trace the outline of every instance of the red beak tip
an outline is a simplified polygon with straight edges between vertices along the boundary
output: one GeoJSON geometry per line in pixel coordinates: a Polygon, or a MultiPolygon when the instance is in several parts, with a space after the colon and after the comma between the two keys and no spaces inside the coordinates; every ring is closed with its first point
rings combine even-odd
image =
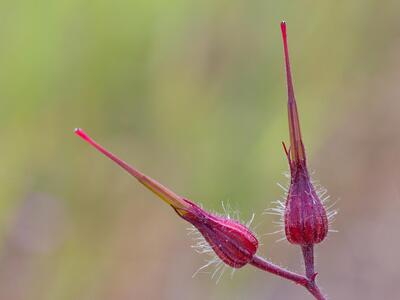
{"type": "Polygon", "coordinates": [[[286,21],[282,21],[280,25],[281,27],[282,34],[286,35],[286,21]]]}
{"type": "Polygon", "coordinates": [[[86,133],[80,128],[75,128],[74,131],[75,134],[84,139],[87,139],[88,137],[86,133]]]}

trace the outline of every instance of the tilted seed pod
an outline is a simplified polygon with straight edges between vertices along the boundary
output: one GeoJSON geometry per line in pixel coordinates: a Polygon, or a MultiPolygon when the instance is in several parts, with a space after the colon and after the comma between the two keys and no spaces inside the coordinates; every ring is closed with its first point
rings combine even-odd
{"type": "Polygon", "coordinates": [[[141,183],[167,203],[176,211],[179,216],[193,225],[201,234],[219,258],[228,265],[234,268],[239,268],[251,261],[257,250],[258,246],[258,241],[254,234],[245,226],[238,222],[229,218],[210,213],[206,211],[196,204],[178,195],[153,179],[145,175],[123,161],[90,138],[82,129],[76,129],[75,133],[124,169],[141,183]]]}
{"type": "Polygon", "coordinates": [[[254,234],[245,226],[237,221],[229,218],[209,213],[190,201],[186,200],[191,206],[187,213],[183,214],[182,218],[186,220],[196,227],[220,259],[228,265],[234,268],[239,268],[251,261],[257,250],[258,246],[258,241],[254,234]]]}

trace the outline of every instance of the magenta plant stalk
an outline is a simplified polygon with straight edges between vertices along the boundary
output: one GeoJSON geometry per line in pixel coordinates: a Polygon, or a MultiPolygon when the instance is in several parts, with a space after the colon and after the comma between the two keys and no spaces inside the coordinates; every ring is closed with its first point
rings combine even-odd
{"type": "Polygon", "coordinates": [[[246,226],[228,216],[221,216],[208,212],[192,201],[181,196],[131,166],[107,150],[91,138],[81,129],[76,129],[75,133],[84,140],[124,169],[146,187],[173,208],[180,217],[194,226],[204,239],[201,246],[206,248],[200,252],[215,253],[217,259],[226,265],[237,269],[249,264],[259,269],[288,280],[305,288],[318,300],[326,299],[320,290],[315,280],[317,275],[314,265],[314,245],[323,241],[328,232],[328,216],[316,190],[311,182],[306,163],[306,155],[301,135],[299,119],[293,86],[289,57],[286,28],[286,23],[282,21],[281,26],[283,40],[288,92],[288,113],[290,140],[289,150],[283,142],[284,149],[288,160],[291,174],[290,184],[286,201],[282,210],[285,234],[288,241],[293,244],[299,245],[303,254],[305,269],[305,275],[295,273],[273,263],[257,255],[258,246],[259,244],[256,235],[246,226]]]}
{"type": "Polygon", "coordinates": [[[302,275],[289,271],[284,268],[274,264],[265,259],[255,255],[250,263],[252,265],[262,270],[278,276],[282,278],[286,279],[302,286],[306,288],[316,299],[320,300],[324,300],[326,299],[315,282],[315,278],[308,278],[302,275]]]}

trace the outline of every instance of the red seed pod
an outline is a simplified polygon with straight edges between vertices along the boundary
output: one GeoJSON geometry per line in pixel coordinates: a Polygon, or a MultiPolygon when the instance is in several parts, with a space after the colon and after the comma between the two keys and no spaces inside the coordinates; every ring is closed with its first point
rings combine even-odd
{"type": "Polygon", "coordinates": [[[294,244],[307,245],[319,243],[326,237],[328,230],[328,218],[324,207],[321,202],[309,177],[307,170],[299,166],[292,169],[291,182],[288,193],[284,215],[285,231],[288,241],[294,244]]]}
{"type": "Polygon", "coordinates": [[[291,179],[287,200],[285,205],[284,218],[285,231],[288,241],[294,244],[307,245],[315,244],[320,242],[326,237],[328,230],[328,218],[324,207],[311,181],[307,168],[305,151],[301,135],[299,119],[295,97],[291,72],[288,49],[286,27],[286,23],[282,21],[281,26],[284,48],[288,94],[288,114],[290,137],[290,147],[288,151],[284,144],[284,148],[290,165],[291,179]]]}
{"type": "Polygon", "coordinates": [[[242,267],[252,260],[258,248],[258,241],[254,234],[245,226],[234,220],[224,217],[212,214],[205,211],[197,205],[185,199],[191,206],[187,213],[182,215],[178,213],[181,217],[192,224],[199,231],[221,260],[228,265],[234,268],[238,268],[242,267]]]}
{"type": "Polygon", "coordinates": [[[218,216],[207,212],[192,202],[178,195],[155,180],[147,176],[125,162],[107,150],[88,136],[83,130],[78,128],[75,133],[99,151],[119,165],[146,187],[171,206],[177,213],[181,217],[196,227],[220,259],[228,265],[235,268],[239,268],[245,265],[252,259],[256,252],[258,247],[258,241],[254,234],[245,226],[236,221],[229,218],[218,216]]]}

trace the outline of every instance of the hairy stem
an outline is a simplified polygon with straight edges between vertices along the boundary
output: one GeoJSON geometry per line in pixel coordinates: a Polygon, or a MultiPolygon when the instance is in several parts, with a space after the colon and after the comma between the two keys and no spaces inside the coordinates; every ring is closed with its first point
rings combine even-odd
{"type": "Polygon", "coordinates": [[[315,276],[312,278],[307,278],[307,277],[288,270],[284,268],[274,264],[260,257],[255,255],[250,263],[252,265],[264,271],[268,272],[286,279],[291,281],[304,287],[318,300],[326,300],[325,296],[323,295],[315,282],[315,276]]]}

